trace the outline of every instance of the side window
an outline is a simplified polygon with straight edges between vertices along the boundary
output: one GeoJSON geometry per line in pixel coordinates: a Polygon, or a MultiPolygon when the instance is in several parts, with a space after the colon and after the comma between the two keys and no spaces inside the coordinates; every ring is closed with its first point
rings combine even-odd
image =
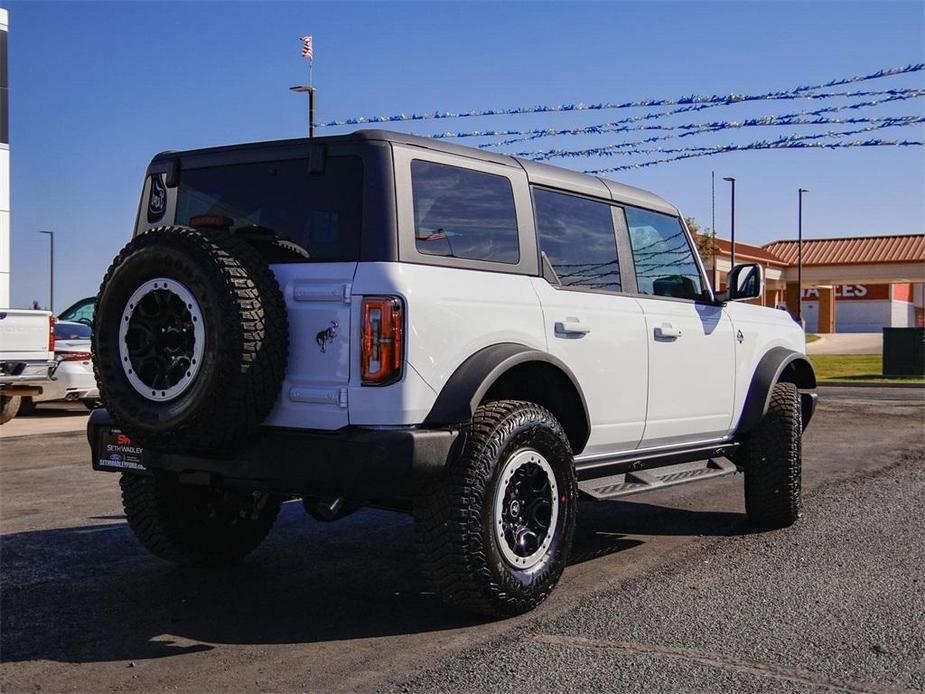
{"type": "Polygon", "coordinates": [[[533,195],[538,239],[541,251],[546,255],[562,286],[614,291],[622,289],[611,205],[571,195],[534,188],[533,195]]]}
{"type": "Polygon", "coordinates": [[[643,294],[690,299],[700,298],[705,290],[702,277],[680,220],[676,217],[631,207],[625,207],[626,216],[636,272],[638,291],[643,294]]]}
{"type": "Polygon", "coordinates": [[[414,159],[411,166],[415,240],[417,252],[428,255],[517,264],[520,256],[518,233],[513,191],[510,180],[503,176],[475,171],[453,166],[414,159]]]}

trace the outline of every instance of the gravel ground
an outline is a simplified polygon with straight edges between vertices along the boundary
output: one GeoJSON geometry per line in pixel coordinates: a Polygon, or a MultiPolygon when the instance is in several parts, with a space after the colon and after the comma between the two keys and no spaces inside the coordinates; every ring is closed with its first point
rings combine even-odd
{"type": "Polygon", "coordinates": [[[469,691],[492,692],[569,691],[682,692],[699,691],[777,692],[925,690],[925,513],[925,452],[904,455],[897,465],[825,488],[813,495],[800,522],[789,530],[724,538],[695,546],[659,569],[588,596],[567,611],[552,614],[449,659],[406,680],[390,684],[389,691],[434,692],[469,691]]]}

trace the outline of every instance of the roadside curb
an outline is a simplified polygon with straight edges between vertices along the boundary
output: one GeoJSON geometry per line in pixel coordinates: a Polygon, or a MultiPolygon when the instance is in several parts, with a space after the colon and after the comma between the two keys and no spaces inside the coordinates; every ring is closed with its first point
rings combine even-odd
{"type": "Polygon", "coordinates": [[[843,387],[866,388],[888,388],[925,389],[925,383],[880,382],[860,381],[818,381],[817,387],[843,387]]]}

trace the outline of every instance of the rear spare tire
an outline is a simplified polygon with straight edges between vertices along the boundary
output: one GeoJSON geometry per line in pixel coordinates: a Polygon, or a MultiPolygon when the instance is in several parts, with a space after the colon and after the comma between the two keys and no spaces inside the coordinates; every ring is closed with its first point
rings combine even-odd
{"type": "Polygon", "coordinates": [[[109,268],[100,289],[93,330],[94,367],[101,397],[117,425],[140,446],[164,451],[215,454],[235,448],[250,437],[275,403],[285,371],[288,353],[288,325],[285,304],[276,279],[266,263],[246,241],[227,231],[164,225],[141,234],[124,247],[109,268]]]}

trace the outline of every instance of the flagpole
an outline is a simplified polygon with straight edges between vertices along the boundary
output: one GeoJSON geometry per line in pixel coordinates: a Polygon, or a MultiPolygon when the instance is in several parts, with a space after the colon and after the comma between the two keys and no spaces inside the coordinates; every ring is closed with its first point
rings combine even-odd
{"type": "Polygon", "coordinates": [[[315,65],[315,55],[310,55],[308,59],[308,139],[315,137],[315,79],[314,75],[315,65]]]}
{"type": "Polygon", "coordinates": [[[309,101],[308,118],[308,133],[310,139],[314,137],[315,121],[315,89],[313,85],[313,54],[311,42],[313,37],[309,35],[300,38],[303,42],[303,49],[302,56],[308,59],[309,65],[309,84],[290,87],[290,91],[297,92],[307,92],[309,101]]]}

